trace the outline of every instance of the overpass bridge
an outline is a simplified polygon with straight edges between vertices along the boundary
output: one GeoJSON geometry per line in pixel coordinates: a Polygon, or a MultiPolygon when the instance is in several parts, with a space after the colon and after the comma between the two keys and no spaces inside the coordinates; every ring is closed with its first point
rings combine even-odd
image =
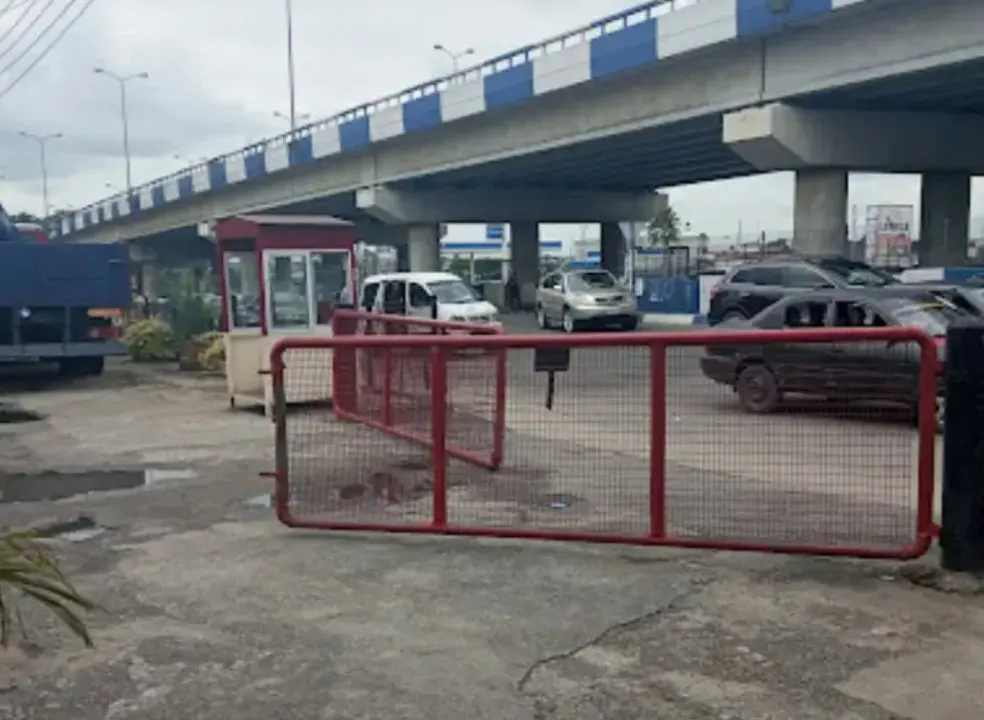
{"type": "Polygon", "coordinates": [[[971,175],[984,170],[984,3],[944,0],[701,0],[685,5],[669,0],[655,0],[567,33],[200,164],[92,204],[63,219],[60,232],[68,241],[150,241],[219,217],[257,210],[331,214],[355,221],[368,238],[378,233],[409,238],[412,264],[423,268],[436,262],[439,222],[510,222],[513,227],[512,253],[518,267],[535,256],[539,222],[602,222],[602,257],[614,258],[622,244],[617,222],[649,218],[664,202],[654,189],[777,170],[796,170],[795,241],[806,250],[840,250],[846,232],[848,170],[923,173],[922,233],[927,257],[944,263],[964,257],[952,242],[933,243],[934,237],[967,237],[971,175]]]}

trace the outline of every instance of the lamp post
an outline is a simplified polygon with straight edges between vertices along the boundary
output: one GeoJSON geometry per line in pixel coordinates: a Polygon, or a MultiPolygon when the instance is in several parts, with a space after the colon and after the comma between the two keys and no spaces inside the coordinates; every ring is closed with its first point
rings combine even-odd
{"type": "Polygon", "coordinates": [[[292,130],[296,129],[297,124],[306,122],[311,117],[309,113],[304,113],[294,116],[293,119],[289,116],[279,111],[274,111],[273,116],[279,119],[289,122],[292,130]]]}
{"type": "Polygon", "coordinates": [[[295,84],[295,74],[293,40],[293,25],[292,0],[285,0],[286,22],[286,41],[287,61],[289,104],[289,111],[288,120],[292,131],[296,129],[297,123],[295,84]]]}
{"type": "Polygon", "coordinates": [[[438,43],[433,46],[433,49],[446,55],[451,59],[453,72],[456,73],[459,71],[459,60],[463,57],[474,55],[474,49],[469,47],[459,52],[454,52],[442,44],[438,43]]]}
{"type": "Polygon", "coordinates": [[[22,131],[18,135],[38,142],[39,149],[40,165],[42,185],[42,217],[47,219],[49,212],[48,183],[48,176],[46,154],[46,145],[49,140],[59,139],[63,137],[62,133],[57,133],[45,135],[40,135],[22,131]]]}
{"type": "Polygon", "coordinates": [[[126,75],[120,75],[101,67],[95,67],[94,73],[106,76],[116,81],[119,87],[120,101],[120,108],[123,137],[123,148],[125,163],[125,172],[126,190],[128,195],[132,194],[132,184],[131,161],[129,142],[129,134],[127,100],[127,83],[133,80],[150,78],[147,72],[143,72],[126,75]]]}

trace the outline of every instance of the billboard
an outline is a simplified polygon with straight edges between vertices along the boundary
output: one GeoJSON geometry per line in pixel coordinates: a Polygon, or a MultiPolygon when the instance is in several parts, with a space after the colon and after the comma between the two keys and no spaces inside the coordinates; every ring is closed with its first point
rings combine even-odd
{"type": "Polygon", "coordinates": [[[912,236],[914,224],[914,207],[910,205],[893,204],[891,205],[872,205],[867,207],[866,218],[866,259],[873,265],[900,267],[906,267],[912,264],[912,236]]]}

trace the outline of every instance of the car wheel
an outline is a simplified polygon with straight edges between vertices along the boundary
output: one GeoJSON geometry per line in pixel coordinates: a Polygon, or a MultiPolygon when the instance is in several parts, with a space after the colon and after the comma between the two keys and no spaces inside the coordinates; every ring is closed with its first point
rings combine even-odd
{"type": "Polygon", "coordinates": [[[573,317],[568,310],[565,310],[563,315],[562,326],[565,333],[574,333],[577,329],[577,324],[573,317]]]}
{"type": "Polygon", "coordinates": [[[728,310],[722,317],[722,322],[727,321],[743,320],[747,319],[746,314],[740,310],[728,310]]]}
{"type": "Polygon", "coordinates": [[[626,331],[633,331],[637,329],[640,320],[636,317],[630,319],[625,321],[621,324],[621,328],[626,331]]]}
{"type": "Polygon", "coordinates": [[[763,364],[747,365],[740,370],[736,383],[736,388],[741,405],[748,412],[759,414],[773,411],[781,400],[781,395],[776,377],[772,370],[763,364]]]}
{"type": "Polygon", "coordinates": [[[549,324],[544,310],[541,305],[540,307],[537,307],[536,314],[536,320],[538,327],[545,330],[549,328],[549,324]]]}

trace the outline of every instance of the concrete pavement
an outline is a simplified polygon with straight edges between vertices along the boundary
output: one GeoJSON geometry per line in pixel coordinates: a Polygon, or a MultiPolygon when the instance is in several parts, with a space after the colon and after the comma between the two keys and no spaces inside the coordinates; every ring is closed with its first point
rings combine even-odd
{"type": "MultiPolygon", "coordinates": [[[[98,648],[81,650],[44,614],[28,608],[31,643],[0,656],[0,714],[27,720],[293,718],[499,719],[672,718],[944,720],[979,717],[984,706],[977,670],[984,661],[984,611],[975,599],[913,587],[895,564],[570,545],[302,533],[282,529],[256,498],[270,486],[255,473],[270,467],[271,427],[262,417],[227,411],[220,382],[124,366],[99,379],[15,398],[46,418],[34,425],[0,426],[0,448],[6,474],[52,468],[90,473],[107,468],[156,469],[144,487],[50,502],[0,506],[0,522],[19,526],[88,514],[105,530],[58,541],[69,572],[109,612],[92,617],[98,648]]],[[[611,414],[589,426],[570,425],[569,441],[587,443],[611,414]]],[[[608,358],[612,380],[637,372],[630,359],[608,358]]],[[[608,469],[634,464],[630,447],[608,469]]],[[[520,438],[519,450],[555,451],[520,438]]],[[[323,443],[322,467],[330,467],[332,444],[323,443]]]]}

